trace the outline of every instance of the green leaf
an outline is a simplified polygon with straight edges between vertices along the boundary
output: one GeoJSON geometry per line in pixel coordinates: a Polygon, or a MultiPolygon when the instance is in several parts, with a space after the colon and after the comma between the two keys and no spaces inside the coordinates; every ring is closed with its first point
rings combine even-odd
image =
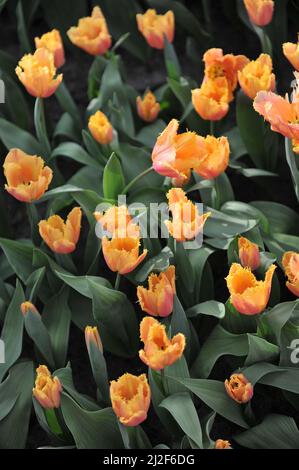
{"type": "Polygon", "coordinates": [[[0,245],[9,263],[13,269],[24,283],[30,276],[34,270],[32,264],[32,260],[33,248],[21,242],[17,241],[0,238],[0,245]]]}
{"type": "Polygon", "coordinates": [[[259,211],[266,217],[270,227],[271,227],[271,234],[275,233],[286,234],[299,235],[299,216],[297,212],[290,208],[284,205],[275,202],[267,201],[254,201],[250,204],[259,211]]]}
{"type": "Polygon", "coordinates": [[[270,414],[266,417],[262,423],[234,437],[235,441],[242,446],[254,449],[299,449],[299,432],[293,418],[281,415],[270,414]]]}
{"type": "Polygon", "coordinates": [[[265,361],[270,362],[274,362],[279,355],[279,348],[275,345],[258,336],[253,335],[248,333],[248,354],[245,363],[246,367],[256,363],[265,361]]]}
{"type": "Polygon", "coordinates": [[[222,303],[214,300],[210,300],[196,305],[188,309],[186,313],[188,318],[192,318],[202,314],[205,315],[216,317],[216,318],[220,319],[224,318],[225,314],[225,305],[222,303]]]}
{"type": "Polygon", "coordinates": [[[125,181],[123,173],[121,164],[118,158],[114,152],[113,152],[110,157],[104,169],[103,178],[103,193],[105,198],[112,199],[117,199],[118,195],[121,194],[125,186],[125,181]]]}
{"type": "Polygon", "coordinates": [[[224,328],[230,332],[235,334],[239,334],[251,332],[252,333],[256,333],[257,329],[257,316],[247,315],[240,314],[234,307],[229,300],[226,303],[226,312],[225,317],[221,320],[221,324],[224,328]]]}
{"type": "Polygon", "coordinates": [[[21,44],[23,54],[24,53],[30,53],[32,49],[31,46],[30,42],[27,28],[28,24],[25,17],[23,1],[19,0],[17,4],[16,11],[17,25],[17,29],[19,40],[21,44]]]}
{"type": "Polygon", "coordinates": [[[89,344],[88,350],[89,358],[91,366],[94,379],[100,394],[104,402],[108,405],[110,404],[110,398],[109,383],[106,362],[103,354],[95,344],[92,340],[89,344]]]}
{"type": "Polygon", "coordinates": [[[56,275],[64,282],[82,295],[92,300],[92,295],[90,291],[89,285],[89,281],[93,281],[97,284],[101,284],[107,288],[111,288],[111,284],[105,278],[93,276],[73,276],[68,273],[55,270],[56,275]]]}
{"type": "Polygon", "coordinates": [[[26,314],[24,318],[24,322],[25,328],[29,336],[33,341],[36,346],[43,357],[47,362],[50,365],[51,369],[55,369],[55,363],[51,343],[50,337],[46,327],[42,321],[41,316],[33,311],[29,310],[26,314]]]}
{"type": "Polygon", "coordinates": [[[142,144],[151,149],[153,148],[156,142],[157,138],[162,132],[165,128],[166,127],[166,123],[162,120],[161,119],[157,119],[156,121],[150,124],[143,127],[139,132],[136,137],[138,141],[140,141],[142,144]]]}
{"type": "Polygon", "coordinates": [[[78,449],[119,449],[123,448],[121,436],[118,427],[115,414],[110,407],[99,411],[88,411],[83,409],[71,398],[64,393],[63,392],[61,399],[61,407],[64,419],[69,429],[72,434],[78,449]]]}
{"type": "Polygon", "coordinates": [[[160,253],[147,261],[138,269],[136,269],[136,274],[134,270],[134,279],[137,284],[145,281],[148,277],[150,273],[154,272],[162,272],[166,271],[170,264],[169,260],[173,257],[173,254],[169,247],[164,247],[160,253]]]}
{"type": "Polygon", "coordinates": [[[5,84],[5,103],[2,105],[8,112],[10,120],[18,126],[23,129],[27,129],[29,122],[29,110],[26,99],[24,98],[24,94],[20,87],[16,82],[12,76],[7,73],[2,69],[1,56],[0,52],[0,76],[5,84]],[[18,112],[15,110],[18,109],[18,112]]]}
{"type": "Polygon", "coordinates": [[[80,114],[79,110],[70,93],[64,81],[62,81],[57,89],[55,93],[55,95],[62,109],[66,112],[72,117],[77,129],[80,129],[82,125],[80,114]]]}
{"type": "Polygon", "coordinates": [[[12,123],[0,117],[0,139],[3,143],[5,147],[9,150],[13,148],[19,148],[25,152],[32,155],[42,155],[42,151],[40,145],[34,137],[29,133],[12,123]]]}
{"type": "Polygon", "coordinates": [[[10,367],[14,364],[21,354],[23,338],[23,317],[20,309],[21,303],[25,301],[24,293],[19,282],[17,281],[15,292],[7,310],[1,335],[1,339],[4,343],[5,347],[5,363],[0,363],[0,383],[3,378],[10,367]]]}
{"type": "Polygon", "coordinates": [[[273,335],[277,343],[280,344],[281,334],[283,328],[290,319],[295,310],[298,306],[298,301],[294,301],[290,302],[285,302],[277,305],[263,314],[260,319],[263,331],[265,328],[269,333],[270,337],[273,335]]]}
{"type": "Polygon", "coordinates": [[[179,80],[181,75],[181,69],[175,50],[173,46],[168,40],[166,36],[164,34],[164,57],[166,68],[168,75],[168,77],[174,80],[179,80]]]}
{"type": "Polygon", "coordinates": [[[56,138],[61,137],[69,139],[76,141],[78,141],[80,137],[80,135],[77,131],[74,121],[70,114],[65,112],[66,113],[63,113],[56,126],[53,133],[53,138],[56,138]]]}
{"type": "Polygon", "coordinates": [[[97,169],[101,168],[99,163],[88,154],[79,144],[71,142],[63,142],[52,151],[51,156],[51,160],[58,157],[63,156],[71,159],[81,164],[90,166],[97,169]]]}
{"type": "Polygon", "coordinates": [[[58,377],[62,385],[64,390],[75,400],[78,405],[85,409],[89,411],[97,411],[99,408],[99,404],[94,401],[94,400],[90,398],[85,395],[80,394],[75,388],[72,375],[72,370],[69,364],[64,368],[56,370],[53,375],[58,377]]]}
{"type": "Polygon", "coordinates": [[[178,393],[180,394],[175,394],[168,397],[161,402],[159,406],[167,409],[177,422],[185,434],[201,449],[203,448],[202,437],[202,431],[199,419],[198,418],[197,411],[189,393],[178,393]]]}
{"type": "Polygon", "coordinates": [[[286,137],[285,142],[286,158],[291,174],[295,192],[298,202],[299,200],[299,172],[297,167],[295,154],[294,154],[292,146],[292,141],[286,137]]]}
{"type": "Polygon", "coordinates": [[[176,294],[174,300],[173,312],[171,318],[171,322],[170,326],[171,330],[171,335],[173,336],[179,333],[185,334],[186,340],[186,347],[184,353],[188,359],[190,356],[192,344],[191,346],[191,334],[189,321],[186,316],[186,314],[176,294]]]}

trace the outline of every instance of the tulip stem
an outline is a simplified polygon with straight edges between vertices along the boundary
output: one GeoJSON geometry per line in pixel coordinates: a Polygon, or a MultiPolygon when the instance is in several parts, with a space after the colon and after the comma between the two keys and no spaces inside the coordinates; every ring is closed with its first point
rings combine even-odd
{"type": "Polygon", "coordinates": [[[63,431],[61,427],[58,419],[56,413],[55,409],[54,408],[52,409],[47,409],[43,410],[45,411],[46,420],[48,424],[49,427],[54,434],[59,436],[63,435],[63,431]]]}
{"type": "Polygon", "coordinates": [[[154,171],[153,167],[150,167],[138,175],[123,189],[122,193],[125,194],[141,179],[153,171],[154,171]]]}
{"type": "Polygon", "coordinates": [[[215,132],[215,125],[214,121],[211,120],[210,123],[210,135],[213,136],[214,136],[215,132]]]}
{"type": "Polygon", "coordinates": [[[34,112],[34,121],[36,133],[38,139],[40,144],[41,144],[42,150],[46,159],[50,157],[51,153],[51,147],[48,136],[46,125],[44,102],[43,98],[36,98],[34,112]]]}
{"type": "Polygon", "coordinates": [[[120,285],[121,277],[120,273],[118,272],[116,276],[114,288],[115,290],[119,290],[120,285]]]}

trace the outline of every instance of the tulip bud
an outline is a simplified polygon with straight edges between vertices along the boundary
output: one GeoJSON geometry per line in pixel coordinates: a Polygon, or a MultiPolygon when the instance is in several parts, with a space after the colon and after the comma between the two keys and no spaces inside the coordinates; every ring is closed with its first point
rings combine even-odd
{"type": "Polygon", "coordinates": [[[35,37],[35,44],[36,48],[45,48],[50,52],[54,54],[54,64],[56,68],[58,68],[64,65],[65,61],[64,48],[61,36],[59,30],[54,29],[50,32],[46,33],[41,36],[41,38],[35,37]]]}
{"type": "Polygon", "coordinates": [[[299,71],[299,37],[298,40],[297,44],[288,42],[283,44],[283,53],[284,55],[289,61],[292,65],[296,71],[299,71]]]}
{"type": "Polygon", "coordinates": [[[230,442],[226,440],[219,439],[215,442],[215,446],[214,449],[232,449],[230,442]]]}
{"type": "Polygon", "coordinates": [[[88,127],[93,137],[98,143],[103,145],[108,144],[113,140],[113,128],[110,122],[104,113],[98,110],[94,115],[90,116],[88,124],[88,127]]]}
{"type": "Polygon", "coordinates": [[[85,331],[85,339],[88,351],[89,351],[90,348],[90,344],[93,343],[95,347],[103,353],[103,347],[102,343],[97,327],[86,326],[85,331]]]}
{"type": "Polygon", "coordinates": [[[250,268],[253,271],[257,269],[260,265],[260,254],[258,245],[249,241],[249,240],[244,237],[240,237],[238,240],[239,256],[242,266],[250,268]]]}
{"type": "Polygon", "coordinates": [[[38,311],[34,305],[30,302],[28,301],[21,303],[21,311],[24,317],[26,316],[26,315],[29,311],[39,316],[40,316],[39,312],[38,311]]]}
{"type": "Polygon", "coordinates": [[[149,92],[148,90],[143,99],[139,96],[138,96],[136,100],[137,106],[137,111],[140,118],[147,122],[152,122],[156,120],[158,115],[160,111],[160,105],[157,101],[154,94],[150,91],[149,92]]]}
{"type": "Polygon", "coordinates": [[[246,403],[250,401],[253,395],[253,386],[246,378],[243,374],[233,374],[230,379],[225,381],[225,388],[229,396],[234,400],[239,403],[246,403]]]}
{"type": "Polygon", "coordinates": [[[282,259],[282,264],[285,271],[286,277],[287,275],[288,280],[286,284],[287,288],[296,296],[299,297],[299,253],[293,252],[286,252],[282,259]]]}
{"type": "Polygon", "coordinates": [[[254,24],[261,27],[268,25],[272,20],[273,15],[274,11],[274,0],[244,0],[244,4],[245,6],[251,21],[254,24]]]}
{"type": "Polygon", "coordinates": [[[52,378],[51,374],[48,369],[45,365],[41,365],[36,369],[37,375],[35,385],[33,389],[33,395],[37,400],[43,408],[48,409],[59,408],[61,396],[62,388],[60,381],[57,377],[52,378]]]}

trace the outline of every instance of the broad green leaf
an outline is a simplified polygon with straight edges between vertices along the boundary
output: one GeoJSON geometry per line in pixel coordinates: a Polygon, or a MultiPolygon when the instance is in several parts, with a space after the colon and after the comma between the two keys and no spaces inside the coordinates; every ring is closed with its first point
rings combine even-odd
{"type": "Polygon", "coordinates": [[[47,329],[42,320],[40,315],[30,310],[25,314],[24,321],[25,328],[29,336],[32,340],[43,357],[46,362],[50,365],[51,369],[55,369],[55,363],[51,343],[50,337],[47,329]]]}
{"type": "Polygon", "coordinates": [[[191,357],[190,356],[192,344],[191,343],[191,334],[189,321],[183,308],[176,294],[174,298],[173,314],[172,312],[170,327],[171,331],[171,335],[174,336],[179,333],[185,334],[186,341],[186,345],[184,353],[187,358],[191,357]]]}
{"type": "Polygon", "coordinates": [[[42,155],[42,150],[40,145],[34,137],[30,134],[24,130],[12,123],[0,117],[0,139],[3,143],[5,147],[9,150],[13,148],[18,148],[29,154],[34,155],[42,155]]]}
{"type": "Polygon", "coordinates": [[[94,168],[99,169],[100,167],[99,163],[88,154],[79,144],[71,142],[63,142],[57,147],[53,150],[51,155],[51,159],[59,157],[64,156],[80,163],[86,165],[90,166],[94,168]]]}
{"type": "Polygon", "coordinates": [[[34,268],[32,265],[32,258],[33,250],[32,246],[23,243],[19,241],[5,239],[1,237],[0,241],[0,245],[9,263],[13,269],[24,283],[30,276],[34,270],[34,268]]]}
{"type": "Polygon", "coordinates": [[[211,300],[195,305],[187,310],[186,313],[188,318],[192,318],[202,314],[205,315],[212,316],[217,318],[220,319],[224,318],[225,314],[225,305],[220,302],[213,300],[211,300]]]}
{"type": "Polygon", "coordinates": [[[79,393],[75,388],[72,375],[72,370],[69,363],[67,367],[56,370],[53,375],[58,377],[64,389],[76,402],[80,406],[87,410],[92,411],[97,411],[100,405],[90,398],[85,395],[79,393]]]}
{"type": "Polygon", "coordinates": [[[292,146],[292,141],[286,137],[285,141],[286,159],[290,170],[293,183],[296,196],[298,201],[299,201],[299,172],[297,167],[295,154],[294,154],[292,146]]]}
{"type": "Polygon", "coordinates": [[[121,194],[125,186],[125,181],[123,173],[121,164],[116,154],[112,153],[104,169],[103,176],[103,193],[105,198],[110,199],[117,199],[118,195],[121,194]]]}

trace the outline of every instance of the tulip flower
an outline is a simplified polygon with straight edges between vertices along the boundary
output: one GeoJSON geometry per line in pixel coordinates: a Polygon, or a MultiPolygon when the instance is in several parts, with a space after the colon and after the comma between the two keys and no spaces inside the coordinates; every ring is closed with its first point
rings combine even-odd
{"type": "Polygon", "coordinates": [[[287,275],[288,280],[286,284],[287,288],[296,296],[299,297],[299,253],[293,252],[286,252],[282,259],[282,264],[285,271],[286,277],[287,275]]]}
{"type": "Polygon", "coordinates": [[[88,127],[93,137],[98,143],[103,145],[108,144],[113,140],[113,128],[110,122],[104,113],[100,111],[98,111],[89,118],[88,127]]]}
{"type": "Polygon", "coordinates": [[[147,91],[143,99],[139,96],[136,98],[137,110],[139,117],[146,122],[152,122],[156,120],[160,111],[160,105],[157,101],[155,96],[150,90],[148,91],[147,91]]]}
{"type": "Polygon", "coordinates": [[[246,8],[247,12],[252,23],[258,26],[262,27],[268,25],[272,20],[273,15],[274,11],[274,0],[244,0],[244,4],[246,8]]]}
{"type": "Polygon", "coordinates": [[[285,56],[289,61],[292,65],[296,71],[299,71],[299,37],[298,40],[297,44],[288,42],[283,44],[283,52],[285,56]]]}
{"type": "Polygon", "coordinates": [[[192,90],[192,102],[195,109],[201,118],[205,120],[216,121],[223,119],[227,114],[229,110],[229,103],[232,101],[233,97],[230,90],[227,79],[224,77],[220,77],[213,80],[205,80],[200,88],[192,90]]]}
{"type": "Polygon", "coordinates": [[[186,340],[183,334],[179,333],[170,340],[167,335],[165,326],[160,323],[155,319],[151,317],[144,317],[140,324],[140,336],[141,340],[144,344],[144,349],[139,351],[139,356],[142,361],[152,369],[158,371],[163,369],[167,366],[171,365],[181,358],[185,348],[186,340]]]}
{"type": "Polygon", "coordinates": [[[264,311],[268,303],[271,291],[272,279],[276,266],[271,264],[266,274],[264,281],[258,281],[252,272],[248,268],[244,268],[235,262],[231,267],[227,278],[226,279],[228,289],[230,293],[230,301],[238,312],[245,315],[253,315],[258,314],[264,311]]]}
{"type": "Polygon", "coordinates": [[[109,33],[106,21],[101,10],[98,6],[95,6],[90,17],[85,17],[80,19],[77,27],[71,27],[67,32],[68,37],[72,43],[86,52],[91,55],[96,56],[105,54],[111,46],[111,37],[109,33]]]}
{"type": "Polygon", "coordinates": [[[21,303],[21,311],[24,317],[25,317],[28,312],[30,311],[39,316],[40,316],[39,312],[38,311],[34,305],[30,302],[28,301],[21,303]]]}
{"type": "Polygon", "coordinates": [[[293,140],[294,151],[299,153],[298,142],[299,144],[299,105],[298,107],[299,99],[299,73],[295,72],[295,76],[297,81],[297,87],[294,92],[292,102],[289,101],[288,97],[284,98],[272,92],[268,92],[262,91],[258,93],[253,103],[254,109],[268,121],[271,125],[272,130],[281,134],[288,138],[293,140]]]}
{"type": "Polygon", "coordinates": [[[247,379],[244,375],[240,373],[241,374],[235,374],[231,375],[230,379],[225,381],[225,388],[229,396],[235,401],[240,404],[244,404],[250,401],[253,395],[253,387],[251,383],[247,379]]]}
{"type": "Polygon", "coordinates": [[[140,237],[140,230],[138,225],[132,221],[133,219],[126,206],[113,206],[104,213],[99,212],[95,212],[94,215],[95,219],[102,225],[103,230],[108,231],[111,236],[119,238],[134,237],[140,237]]]}
{"type": "Polygon", "coordinates": [[[7,182],[5,186],[7,192],[20,201],[29,203],[36,200],[40,199],[47,190],[52,180],[53,175],[52,171],[45,163],[41,157],[29,155],[19,149],[11,149],[5,159],[3,166],[4,172],[7,182]]]}
{"type": "Polygon", "coordinates": [[[259,91],[274,91],[276,83],[274,73],[272,73],[272,61],[271,57],[267,54],[261,54],[257,60],[249,62],[242,70],[238,72],[239,83],[241,87],[244,92],[249,98],[254,99],[259,91]]]}
{"type": "Polygon", "coordinates": [[[121,423],[126,426],[136,426],[146,420],[151,398],[151,392],[145,373],[138,376],[127,373],[120,377],[117,381],[112,381],[110,387],[110,396],[113,410],[121,423]]]}
{"type": "Polygon", "coordinates": [[[148,279],[149,288],[147,289],[141,286],[137,286],[137,294],[140,305],[143,311],[153,316],[166,317],[172,313],[173,307],[174,296],[176,292],[175,283],[175,266],[170,266],[165,272],[161,272],[159,275],[151,274],[148,279]]]}
{"type": "MultiPolygon", "coordinates": [[[[225,78],[227,82],[231,94],[232,93],[236,88],[238,83],[237,76],[238,72],[242,70],[249,61],[247,57],[243,55],[223,54],[223,50],[219,48],[212,48],[207,51],[204,55],[203,59],[205,66],[205,77],[204,81],[211,80],[216,80],[219,78],[225,78]]],[[[232,95],[230,94],[230,102],[232,99],[232,95]]]]}
{"type": "Polygon", "coordinates": [[[195,167],[198,163],[200,152],[198,144],[197,136],[195,132],[187,132],[178,134],[179,123],[176,119],[172,119],[168,125],[160,135],[157,140],[152,152],[153,169],[162,176],[166,176],[172,178],[179,178],[182,183],[187,181],[190,176],[190,169],[195,167]]]}
{"type": "Polygon", "coordinates": [[[154,48],[159,49],[164,49],[164,35],[170,43],[173,42],[174,37],[175,21],[174,14],[172,11],[168,11],[163,15],[157,14],[156,10],[152,9],[148,9],[144,14],[136,14],[137,25],[139,30],[146,40],[149,45],[154,48]]]}
{"type": "Polygon", "coordinates": [[[61,254],[67,254],[72,253],[75,249],[80,235],[82,212],[79,207],[75,207],[68,215],[66,222],[58,215],[53,215],[47,220],[43,220],[39,222],[39,231],[40,235],[44,241],[53,252],[61,254]]]}
{"type": "Polygon", "coordinates": [[[90,344],[93,343],[96,348],[103,353],[103,347],[102,343],[97,327],[86,326],[85,331],[85,340],[88,351],[90,350],[90,344]]]}
{"type": "Polygon", "coordinates": [[[221,174],[227,169],[229,163],[230,149],[229,142],[227,137],[222,137],[218,138],[209,135],[205,138],[199,136],[197,140],[200,151],[200,156],[199,161],[197,165],[193,170],[203,178],[208,180],[217,178],[221,174]]]}
{"type": "Polygon", "coordinates": [[[239,257],[242,265],[243,267],[247,267],[251,269],[253,271],[257,269],[260,265],[260,254],[258,245],[257,245],[244,237],[240,237],[238,240],[239,257]]]}
{"type": "Polygon", "coordinates": [[[143,261],[147,254],[147,250],[145,248],[140,256],[139,254],[140,240],[138,237],[133,237],[121,238],[115,237],[110,240],[106,237],[103,237],[102,242],[102,248],[104,257],[107,264],[111,271],[116,272],[120,274],[127,274],[131,272],[143,261]]]}
{"type": "Polygon", "coordinates": [[[53,29],[53,30],[49,32],[44,34],[40,38],[35,36],[35,44],[36,48],[45,48],[50,52],[54,54],[54,64],[57,69],[64,65],[65,61],[64,47],[60,33],[57,29],[53,29]]]}
{"type": "Polygon", "coordinates": [[[220,439],[216,440],[214,449],[232,449],[230,442],[226,440],[225,440],[220,439]]]}
{"type": "Polygon", "coordinates": [[[35,97],[46,98],[51,96],[56,90],[62,81],[63,75],[59,74],[56,78],[56,68],[54,64],[54,54],[45,48],[39,48],[32,54],[27,54],[23,56],[15,70],[17,75],[29,94],[35,97]]]}
{"type": "Polygon", "coordinates": [[[52,378],[51,374],[48,369],[45,365],[41,365],[36,369],[37,375],[35,385],[33,389],[33,395],[40,404],[44,409],[48,409],[59,408],[60,404],[62,388],[59,378],[57,377],[52,378]]]}
{"type": "Polygon", "coordinates": [[[169,232],[174,239],[179,242],[183,242],[194,239],[197,235],[203,231],[204,224],[210,215],[210,213],[206,213],[202,215],[199,214],[198,209],[186,196],[185,192],[179,188],[172,188],[167,194],[167,198],[169,202],[169,209],[172,214],[172,221],[165,220],[165,224],[169,232]]]}

